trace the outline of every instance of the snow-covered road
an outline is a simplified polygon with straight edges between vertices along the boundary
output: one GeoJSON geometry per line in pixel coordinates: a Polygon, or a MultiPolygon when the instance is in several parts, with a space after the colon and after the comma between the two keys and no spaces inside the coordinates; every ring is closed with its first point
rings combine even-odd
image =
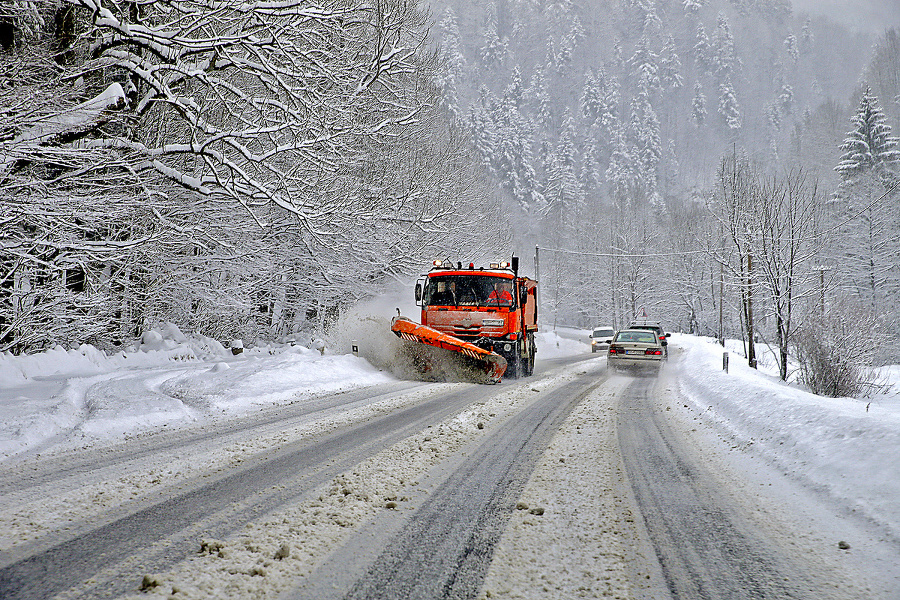
{"type": "MultiPolygon", "coordinates": [[[[19,364],[0,361],[3,446],[10,456],[0,466],[0,582],[9,597],[96,597],[119,596],[200,598],[281,598],[321,597],[322,585],[348,592],[380,559],[381,551],[427,504],[457,469],[528,408],[573,383],[586,391],[541,447],[495,542],[476,594],[481,598],[613,597],[663,599],[674,586],[671,565],[659,561],[659,535],[645,521],[633,466],[623,459],[621,436],[636,379],[606,374],[604,357],[593,358],[587,345],[558,338],[545,345],[535,378],[493,386],[401,382],[352,356],[324,356],[301,349],[288,352],[108,368],[99,361],[77,359],[78,376],[19,364]],[[196,502],[213,517],[190,517],[156,542],[110,545],[102,569],[76,565],[49,587],[29,586],[28,558],[53,552],[65,562],[64,545],[139,514],[142,535],[174,519],[154,511],[165,504],[185,514],[189,504],[170,504],[201,490],[216,490],[223,504],[196,502]],[[297,452],[338,436],[398,418],[410,414],[407,426],[385,427],[354,455],[349,449],[301,467],[297,452]],[[238,491],[254,485],[246,474],[260,473],[264,488],[238,491]],[[431,400],[446,412],[421,413],[431,400]],[[279,459],[296,466],[288,478],[279,459]]],[[[649,390],[647,409],[664,422],[682,450],[711,474],[702,485],[714,487],[742,527],[752,530],[756,555],[785,556],[802,568],[787,570],[797,597],[900,598],[900,545],[898,541],[897,468],[885,457],[899,449],[896,395],[864,400],[822,400],[732,360],[730,373],[721,372],[721,348],[704,339],[673,336],[673,361],[649,390]]]]}

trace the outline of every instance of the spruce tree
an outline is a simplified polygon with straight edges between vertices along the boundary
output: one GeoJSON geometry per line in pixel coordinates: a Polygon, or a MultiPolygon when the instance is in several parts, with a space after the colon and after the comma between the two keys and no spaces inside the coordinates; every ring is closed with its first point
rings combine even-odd
{"type": "Polygon", "coordinates": [[[694,90],[694,97],[692,101],[692,109],[691,120],[696,127],[699,128],[704,124],[707,115],[706,98],[702,91],[702,86],[699,81],[695,83],[694,90]]]}
{"type": "Polygon", "coordinates": [[[854,128],[847,135],[840,148],[844,153],[835,170],[840,173],[843,180],[847,182],[871,172],[883,180],[889,180],[897,177],[897,169],[900,164],[900,149],[898,149],[898,137],[891,135],[891,129],[882,110],[878,105],[877,99],[867,87],[861,99],[855,115],[851,118],[854,128]]]}
{"type": "Polygon", "coordinates": [[[730,78],[728,78],[720,85],[719,92],[719,102],[718,111],[723,121],[730,131],[734,131],[740,129],[742,125],[740,110],[730,78]]]}

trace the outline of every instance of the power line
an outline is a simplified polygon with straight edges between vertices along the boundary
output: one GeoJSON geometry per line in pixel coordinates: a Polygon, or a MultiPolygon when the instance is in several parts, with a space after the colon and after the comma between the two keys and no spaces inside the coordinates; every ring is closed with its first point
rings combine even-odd
{"type": "MultiPolygon", "coordinates": [[[[672,256],[681,256],[687,254],[705,254],[710,252],[710,250],[687,250],[678,252],[656,253],[634,254],[608,253],[597,253],[585,252],[563,249],[536,246],[539,250],[575,255],[598,257],[621,258],[667,257],[672,256]]],[[[723,248],[720,250],[726,250],[729,248],[723,248]]]]}
{"type": "MultiPolygon", "coordinates": [[[[541,250],[565,254],[609,258],[641,258],[682,256],[694,254],[709,254],[733,250],[732,246],[717,248],[690,250],[684,250],[676,252],[643,253],[637,254],[602,252],[587,252],[556,248],[535,246],[541,250]]],[[[889,189],[862,208],[828,229],[818,232],[813,235],[796,238],[779,238],[779,241],[818,241],[823,235],[834,232],[850,222],[858,218],[868,210],[894,192],[900,185],[899,179],[889,189]]]]}

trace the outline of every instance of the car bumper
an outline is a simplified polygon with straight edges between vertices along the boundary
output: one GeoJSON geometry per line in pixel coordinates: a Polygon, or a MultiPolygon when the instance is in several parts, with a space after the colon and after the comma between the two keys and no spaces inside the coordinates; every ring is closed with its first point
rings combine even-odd
{"type": "Polygon", "coordinates": [[[608,366],[618,368],[658,370],[661,366],[663,358],[662,356],[628,356],[608,355],[608,366]]]}

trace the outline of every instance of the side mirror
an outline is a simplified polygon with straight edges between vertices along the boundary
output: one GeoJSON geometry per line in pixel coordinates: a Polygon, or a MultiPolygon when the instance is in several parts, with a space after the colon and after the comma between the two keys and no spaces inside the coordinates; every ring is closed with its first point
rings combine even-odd
{"type": "Polygon", "coordinates": [[[520,300],[519,304],[521,305],[525,305],[527,301],[527,298],[528,292],[527,288],[523,285],[520,289],[520,300]]]}
{"type": "Polygon", "coordinates": [[[415,299],[416,303],[417,303],[421,302],[422,298],[422,284],[420,283],[416,283],[415,288],[415,299]]]}

